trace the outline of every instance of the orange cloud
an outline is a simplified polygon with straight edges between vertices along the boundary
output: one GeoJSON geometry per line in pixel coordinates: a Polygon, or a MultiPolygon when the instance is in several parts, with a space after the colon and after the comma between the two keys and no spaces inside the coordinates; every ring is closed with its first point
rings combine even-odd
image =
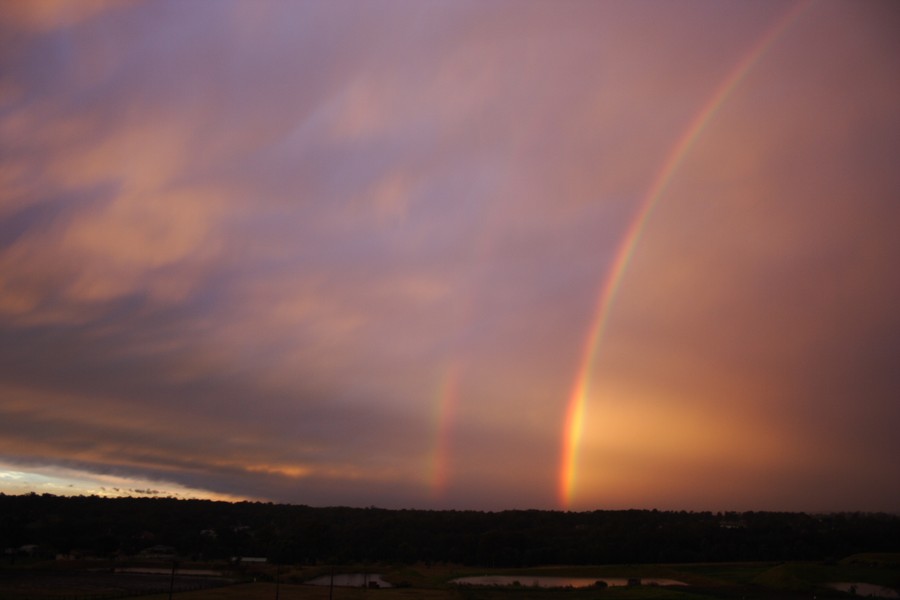
{"type": "Polygon", "coordinates": [[[73,3],[67,0],[34,0],[27,2],[9,2],[4,4],[1,21],[16,27],[43,32],[76,25],[110,10],[126,8],[134,0],[85,0],[73,3]]]}

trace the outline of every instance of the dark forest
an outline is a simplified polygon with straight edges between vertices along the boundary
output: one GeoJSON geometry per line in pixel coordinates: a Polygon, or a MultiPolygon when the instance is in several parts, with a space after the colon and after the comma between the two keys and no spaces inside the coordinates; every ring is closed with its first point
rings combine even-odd
{"type": "Polygon", "coordinates": [[[539,510],[477,511],[395,510],[374,508],[322,507],[245,502],[238,503],[160,498],[65,497],[33,494],[17,496],[0,494],[0,546],[11,563],[25,552],[48,558],[59,555],[98,558],[128,557],[163,548],[182,559],[215,560],[261,556],[276,564],[344,563],[374,561],[451,563],[500,567],[520,567],[547,564],[611,564],[777,560],[832,560],[859,552],[900,552],[900,516],[880,513],[697,512],[644,510],[569,512],[539,510]]]}

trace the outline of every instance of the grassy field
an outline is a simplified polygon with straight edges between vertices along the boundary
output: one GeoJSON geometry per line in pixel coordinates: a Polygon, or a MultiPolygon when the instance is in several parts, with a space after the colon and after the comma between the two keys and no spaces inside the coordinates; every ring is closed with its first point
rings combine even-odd
{"type": "MultiPolygon", "coordinates": [[[[557,566],[523,569],[489,569],[447,565],[345,565],[334,568],[336,573],[379,573],[386,580],[401,587],[372,589],[303,585],[306,580],[333,572],[331,566],[291,567],[257,566],[239,575],[245,580],[231,585],[191,590],[177,588],[172,597],[181,600],[414,600],[510,600],[514,599],[555,600],[722,600],[848,598],[852,596],[825,587],[828,582],[864,582],[900,589],[900,555],[856,555],[839,562],[821,563],[722,563],[659,565],[623,565],[587,567],[557,566]],[[544,589],[527,585],[500,587],[461,587],[449,583],[453,578],[483,574],[516,576],[527,582],[529,576],[563,576],[593,578],[664,578],[685,582],[685,586],[650,586],[568,589],[544,589]]],[[[115,584],[110,577],[105,588],[98,572],[85,568],[73,571],[36,565],[26,569],[0,569],[0,600],[98,600],[128,596],[154,600],[169,600],[168,587],[142,590],[115,584]]]]}

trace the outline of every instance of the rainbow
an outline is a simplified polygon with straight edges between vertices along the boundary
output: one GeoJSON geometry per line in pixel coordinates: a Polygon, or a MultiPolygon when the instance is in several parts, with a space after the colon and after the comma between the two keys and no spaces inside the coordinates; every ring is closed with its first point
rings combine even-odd
{"type": "Polygon", "coordinates": [[[433,451],[430,484],[432,496],[437,499],[443,495],[449,482],[450,470],[450,462],[449,451],[451,431],[455,418],[456,407],[458,400],[459,367],[456,362],[451,362],[443,369],[437,389],[436,396],[436,404],[437,408],[436,423],[437,434],[433,451]]]}
{"type": "Polygon", "coordinates": [[[560,506],[565,510],[570,506],[574,493],[578,468],[577,460],[583,428],[586,401],[591,385],[591,372],[618,288],[650,215],[662,196],[687,153],[721,106],[756,63],[763,57],[772,45],[814,0],[796,3],[769,27],[760,38],[745,54],[719,85],[709,99],[690,122],[668,153],[620,244],[609,272],[601,287],[594,312],[582,350],[578,368],[564,419],[563,444],[559,474],[558,491],[560,506]]]}

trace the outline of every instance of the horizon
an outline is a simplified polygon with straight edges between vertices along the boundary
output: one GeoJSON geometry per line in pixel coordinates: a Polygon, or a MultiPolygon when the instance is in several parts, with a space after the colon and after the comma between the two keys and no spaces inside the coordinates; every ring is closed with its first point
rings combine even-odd
{"type": "Polygon", "coordinates": [[[654,507],[634,508],[636,507],[590,508],[576,510],[557,508],[533,508],[529,507],[517,508],[482,509],[472,508],[420,508],[411,506],[397,507],[342,505],[312,505],[301,503],[241,499],[237,500],[220,499],[205,497],[183,497],[171,495],[162,495],[157,489],[144,495],[121,495],[81,494],[71,495],[31,492],[11,494],[0,491],[0,495],[7,497],[37,497],[48,496],[60,499],[73,499],[84,498],[102,500],[171,500],[188,502],[193,501],[230,504],[257,504],[327,510],[331,509],[372,510],[395,512],[472,512],[491,513],[514,512],[549,512],[579,514],[583,513],[612,512],[684,513],[691,514],[708,514],[714,516],[738,516],[746,514],[789,514],[811,516],[835,516],[845,514],[854,514],[871,516],[884,515],[891,517],[900,517],[900,511],[869,511],[847,510],[833,511],[771,510],[691,509],[667,509],[654,507]]]}
{"type": "Polygon", "coordinates": [[[900,131],[900,13],[890,1],[776,0],[731,5],[712,0],[499,1],[243,2],[0,1],[0,492],[119,496],[126,493],[294,504],[446,510],[649,510],[900,513],[900,384],[899,171],[900,131]]]}

